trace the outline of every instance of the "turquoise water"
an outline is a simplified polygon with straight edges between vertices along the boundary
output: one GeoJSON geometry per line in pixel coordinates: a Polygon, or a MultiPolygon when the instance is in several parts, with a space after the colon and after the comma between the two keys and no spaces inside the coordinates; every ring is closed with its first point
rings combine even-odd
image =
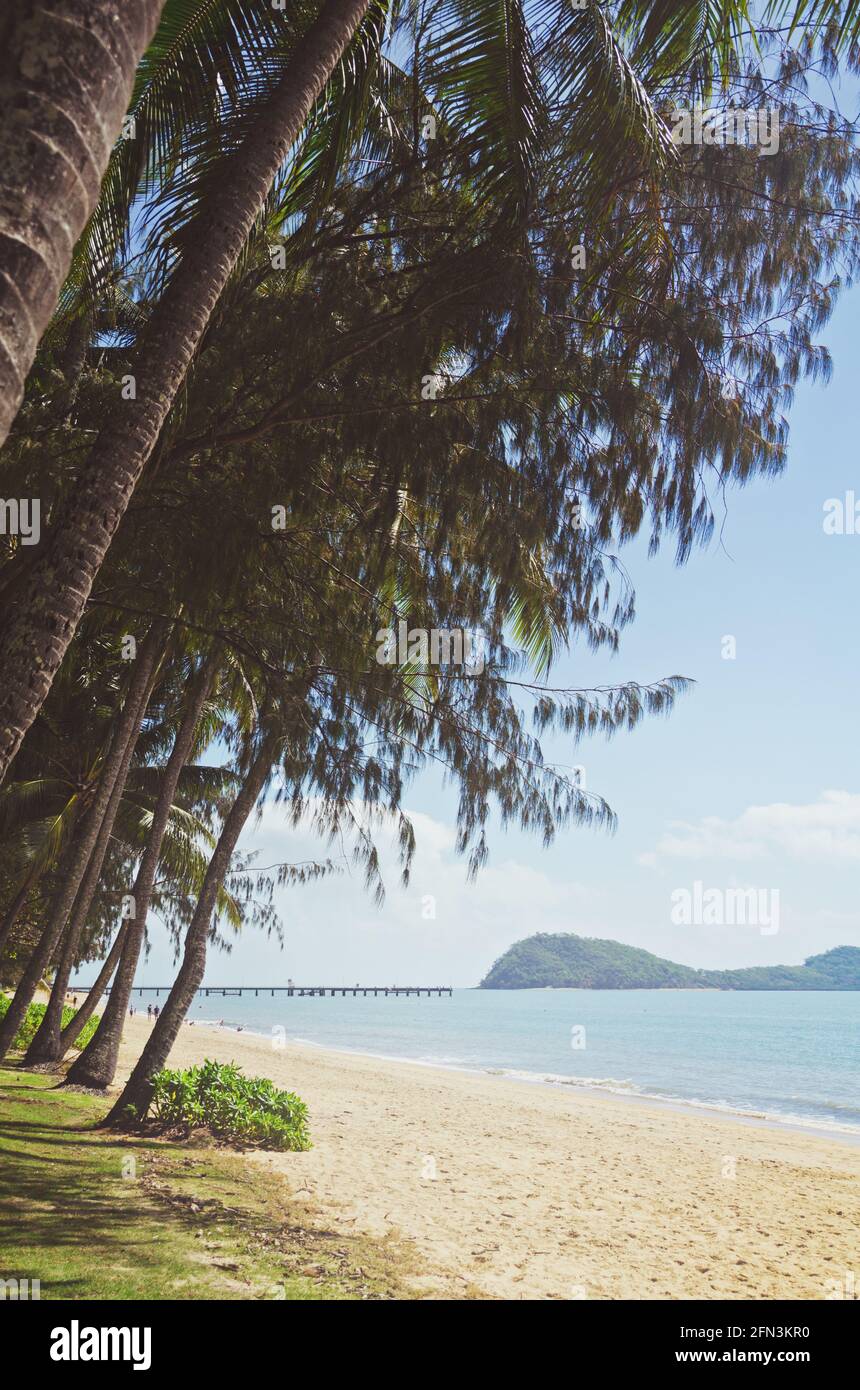
{"type": "Polygon", "coordinates": [[[455,991],[451,998],[289,998],[283,995],[198,998],[190,1017],[271,1035],[273,1027],[286,1029],[286,1037],[330,1048],[517,1077],[557,1085],[577,1085],[760,1116],[810,1127],[860,1134],[860,993],[630,991],[455,991]]]}

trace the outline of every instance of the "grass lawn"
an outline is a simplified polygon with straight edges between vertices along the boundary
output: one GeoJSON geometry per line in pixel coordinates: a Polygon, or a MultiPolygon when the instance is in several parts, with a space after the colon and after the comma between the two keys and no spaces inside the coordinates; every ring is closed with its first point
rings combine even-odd
{"type": "Polygon", "coordinates": [[[0,1278],[40,1279],[42,1299],[146,1299],[185,1300],[228,1299],[315,1300],[415,1297],[403,1288],[397,1251],[377,1244],[300,1224],[286,1184],[200,1137],[185,1143],[110,1134],[93,1129],[105,1113],[105,1100],[56,1088],[57,1076],[0,1067],[0,1273],[0,1278]]]}

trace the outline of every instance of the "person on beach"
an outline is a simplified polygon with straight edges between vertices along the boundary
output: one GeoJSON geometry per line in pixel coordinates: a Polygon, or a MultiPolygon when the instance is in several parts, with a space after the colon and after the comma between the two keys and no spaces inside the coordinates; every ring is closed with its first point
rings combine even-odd
{"type": "Polygon", "coordinates": [[[153,1016],[156,1020],[159,1015],[160,1010],[157,1004],[153,1008],[153,1016]]]}
{"type": "Polygon", "coordinates": [[[147,1010],[147,1016],[151,1021],[152,1015],[152,1005],[148,1003],[147,1010]]]}
{"type": "Polygon", "coordinates": [[[133,1018],[135,1013],[134,1007],[132,1004],[129,1008],[129,1016],[133,1018]]]}

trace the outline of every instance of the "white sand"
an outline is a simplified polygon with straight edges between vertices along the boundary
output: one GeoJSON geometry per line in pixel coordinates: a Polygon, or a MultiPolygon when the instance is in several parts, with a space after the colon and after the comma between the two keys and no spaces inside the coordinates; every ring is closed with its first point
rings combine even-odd
{"type": "MultiPolygon", "coordinates": [[[[860,1150],[829,1138],[617,1099],[290,1044],[279,1052],[263,1037],[198,1024],[184,1025],[170,1064],[187,1066],[207,1056],[240,1062],[247,1074],[263,1074],[299,1094],[309,1105],[314,1148],[306,1154],[248,1154],[248,1161],[271,1168],[326,1229],[400,1236],[410,1241],[427,1273],[418,1283],[431,1296],[462,1297],[470,1288],[490,1297],[557,1298],[826,1298],[844,1287],[860,1251],[860,1150]]],[[[139,1015],[126,1024],[120,1076],[129,1072],[151,1025],[139,1015]]]]}

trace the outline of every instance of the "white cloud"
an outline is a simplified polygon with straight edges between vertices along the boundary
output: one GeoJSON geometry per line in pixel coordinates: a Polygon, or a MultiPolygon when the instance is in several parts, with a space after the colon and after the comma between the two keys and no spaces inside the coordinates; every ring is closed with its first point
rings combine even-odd
{"type": "MultiPolygon", "coordinates": [[[[258,865],[331,857],[344,872],[310,886],[280,889],[275,897],[285,930],[284,952],[255,934],[245,934],[241,949],[246,979],[252,974],[330,979],[334,983],[376,978],[380,981],[438,981],[474,985],[512,941],[539,931],[572,931],[587,935],[604,935],[589,908],[599,896],[574,880],[560,880],[513,857],[493,855],[474,883],[466,883],[466,861],[456,853],[454,828],[422,812],[407,811],[415,829],[416,847],[408,889],[400,886],[395,819],[384,815],[374,828],[386,890],[385,905],[379,910],[363,888],[363,871],[350,861],[351,838],[330,846],[321,843],[306,820],[293,828],[285,808],[266,804],[260,822],[247,828],[239,847],[259,851],[258,865]]],[[[217,960],[210,969],[213,980],[220,969],[217,960]]]]}
{"type": "Polygon", "coordinates": [[[860,860],[860,795],[838,790],[823,791],[818,801],[804,805],[781,803],[749,807],[733,820],[706,816],[696,823],[675,822],[660,839],[654,849],[639,855],[636,862],[654,868],[660,859],[713,859],[749,861],[783,855],[811,862],[848,862],[860,860]]]}

